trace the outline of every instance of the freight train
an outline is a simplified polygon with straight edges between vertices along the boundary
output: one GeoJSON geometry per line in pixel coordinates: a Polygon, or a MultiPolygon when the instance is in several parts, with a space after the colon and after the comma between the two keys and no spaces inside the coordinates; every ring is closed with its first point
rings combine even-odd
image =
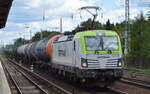
{"type": "Polygon", "coordinates": [[[64,77],[68,77],[74,81],[79,80],[83,82],[96,82],[98,81],[102,83],[106,86],[118,80],[122,77],[123,73],[123,60],[122,49],[119,35],[114,31],[102,30],[88,30],[90,31],[79,32],[74,35],[56,35],[49,39],[45,39],[35,42],[27,44],[21,46],[16,49],[17,50],[16,52],[19,57],[21,57],[20,60],[23,60],[23,58],[34,60],[39,61],[43,61],[43,63],[47,65],[51,71],[64,76],[64,77]]]}

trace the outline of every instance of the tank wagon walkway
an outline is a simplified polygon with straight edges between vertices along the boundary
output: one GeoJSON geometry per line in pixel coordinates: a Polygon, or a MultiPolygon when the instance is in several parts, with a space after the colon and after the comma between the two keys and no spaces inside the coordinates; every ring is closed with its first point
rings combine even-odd
{"type": "Polygon", "coordinates": [[[4,71],[3,66],[2,68],[1,60],[0,63],[0,94],[11,94],[10,88],[7,81],[4,71]]]}

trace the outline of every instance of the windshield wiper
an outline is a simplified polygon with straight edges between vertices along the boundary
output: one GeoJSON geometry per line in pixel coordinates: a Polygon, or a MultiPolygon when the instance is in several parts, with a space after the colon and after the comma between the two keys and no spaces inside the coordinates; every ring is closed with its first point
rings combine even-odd
{"type": "Polygon", "coordinates": [[[96,49],[95,52],[95,54],[99,54],[99,50],[96,49]]]}
{"type": "Polygon", "coordinates": [[[108,54],[112,54],[112,50],[109,49],[108,52],[108,54]]]}
{"type": "Polygon", "coordinates": [[[98,54],[99,53],[99,49],[97,48],[101,47],[103,51],[104,47],[103,46],[104,44],[102,36],[98,37],[100,38],[100,41],[96,49],[95,50],[95,54],[98,54]]]}

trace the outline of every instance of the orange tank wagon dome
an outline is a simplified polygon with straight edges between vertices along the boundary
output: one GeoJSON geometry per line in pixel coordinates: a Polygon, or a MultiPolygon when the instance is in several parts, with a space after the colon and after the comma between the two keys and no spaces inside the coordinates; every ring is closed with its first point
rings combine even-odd
{"type": "Polygon", "coordinates": [[[53,42],[60,38],[61,37],[65,36],[63,35],[57,35],[53,36],[48,42],[47,47],[47,52],[49,57],[53,56],[52,55],[52,46],[53,42]]]}

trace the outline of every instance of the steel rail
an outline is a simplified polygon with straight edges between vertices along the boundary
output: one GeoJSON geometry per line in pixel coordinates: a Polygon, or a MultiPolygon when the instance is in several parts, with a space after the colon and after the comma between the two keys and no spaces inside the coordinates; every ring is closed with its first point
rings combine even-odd
{"type": "Polygon", "coordinates": [[[15,69],[21,73],[27,80],[33,84],[44,94],[48,94],[48,92],[47,92],[41,87],[31,79],[24,73],[15,67],[15,69]]]}
{"type": "Polygon", "coordinates": [[[2,61],[2,65],[8,74],[10,78],[15,86],[17,91],[18,91],[19,94],[24,94],[21,90],[21,89],[18,84],[14,77],[11,75],[7,68],[3,63],[2,61]]]}
{"type": "Polygon", "coordinates": [[[31,74],[35,77],[42,80],[43,81],[47,84],[48,84],[56,88],[62,92],[60,93],[68,94],[72,94],[72,93],[66,90],[52,82],[39,75],[36,73],[32,72],[26,68],[16,63],[15,61],[9,60],[10,61],[14,64],[26,71],[31,74]]]}
{"type": "Polygon", "coordinates": [[[131,81],[128,79],[123,79],[119,81],[126,84],[128,84],[140,87],[144,88],[149,90],[150,89],[150,85],[145,85],[145,84],[133,81],[131,81]]]}
{"type": "Polygon", "coordinates": [[[100,92],[104,92],[105,91],[112,94],[112,93],[119,94],[129,94],[125,92],[118,89],[115,89],[111,87],[105,87],[95,86],[94,88],[92,87],[93,88],[87,87],[84,88],[84,89],[92,93],[93,94],[99,94],[100,92]]]}
{"type": "MultiPolygon", "coordinates": [[[[20,67],[24,70],[30,73],[43,80],[49,84],[54,85],[52,86],[59,87],[57,88],[61,90],[66,94],[72,94],[72,93],[65,90],[52,82],[51,82],[39,75],[30,71],[26,68],[18,64],[14,61],[10,60],[11,62],[20,67]]],[[[111,87],[107,87],[107,89],[116,94],[128,94],[128,93],[121,91],[117,89],[115,89],[111,87]]],[[[91,92],[92,92],[96,94],[96,92],[92,90],[87,90],[91,92]]]]}
{"type": "Polygon", "coordinates": [[[115,89],[111,87],[107,87],[110,91],[115,93],[116,94],[129,94],[127,93],[117,89],[115,89]]]}
{"type": "Polygon", "coordinates": [[[150,81],[146,81],[133,78],[123,77],[123,79],[124,79],[136,82],[141,83],[148,85],[150,85],[150,81]]]}
{"type": "MultiPolygon", "coordinates": [[[[26,79],[40,90],[41,93],[42,91],[42,94],[48,94],[45,90],[41,88],[38,84],[33,81],[28,77],[26,77],[28,76],[19,70],[14,66],[14,68],[22,74],[26,79]]],[[[12,79],[15,83],[16,84],[18,85],[16,85],[19,91],[18,90],[19,94],[25,94],[21,91],[21,89],[18,84],[17,82],[14,77],[11,76],[12,79]],[[21,92],[22,92],[23,93],[21,93],[21,92]]],[[[9,71],[8,70],[5,65],[4,65],[6,69],[7,72],[11,75],[9,71]]]]}

